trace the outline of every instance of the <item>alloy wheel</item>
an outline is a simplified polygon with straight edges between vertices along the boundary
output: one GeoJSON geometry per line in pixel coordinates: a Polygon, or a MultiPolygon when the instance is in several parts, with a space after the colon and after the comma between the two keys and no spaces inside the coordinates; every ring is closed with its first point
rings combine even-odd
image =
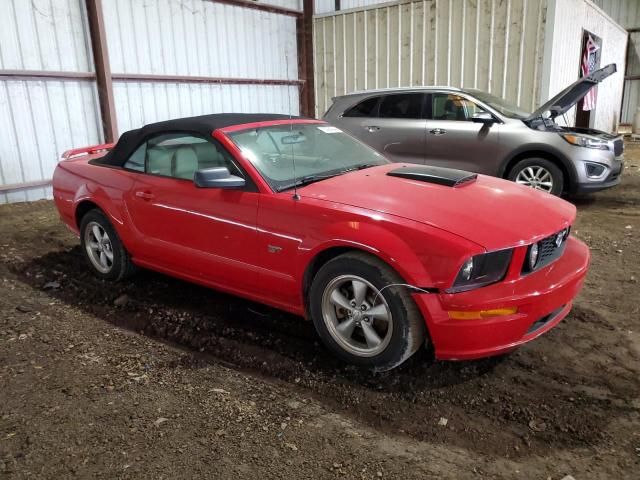
{"type": "Polygon", "coordinates": [[[322,310],[324,321],[331,336],[344,350],[356,356],[367,357],[375,356],[385,350],[391,340],[393,321],[389,306],[379,290],[366,280],[360,277],[352,275],[342,275],[332,280],[324,290],[322,301],[322,310]]]}
{"type": "Polygon", "coordinates": [[[89,259],[93,265],[99,272],[104,274],[109,273],[113,266],[114,255],[111,241],[105,229],[98,223],[93,221],[86,225],[84,234],[85,248],[89,259]]]}
{"type": "Polygon", "coordinates": [[[552,174],[544,167],[537,165],[533,165],[523,168],[518,174],[515,179],[516,183],[530,187],[539,190],[545,191],[549,193],[552,192],[554,186],[552,174]]]}

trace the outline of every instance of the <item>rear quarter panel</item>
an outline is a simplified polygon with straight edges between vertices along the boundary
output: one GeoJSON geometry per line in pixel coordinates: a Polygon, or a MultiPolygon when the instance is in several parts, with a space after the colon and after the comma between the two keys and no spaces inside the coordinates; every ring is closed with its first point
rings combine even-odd
{"type": "Polygon", "coordinates": [[[79,205],[83,202],[88,201],[93,203],[105,213],[116,230],[127,249],[135,256],[135,237],[126,207],[125,196],[130,190],[133,182],[131,175],[125,170],[90,164],[90,160],[100,158],[101,154],[95,154],[61,161],[55,169],[53,179],[53,189],[54,201],[62,219],[75,233],[79,235],[79,227],[76,220],[76,212],[79,205]]]}

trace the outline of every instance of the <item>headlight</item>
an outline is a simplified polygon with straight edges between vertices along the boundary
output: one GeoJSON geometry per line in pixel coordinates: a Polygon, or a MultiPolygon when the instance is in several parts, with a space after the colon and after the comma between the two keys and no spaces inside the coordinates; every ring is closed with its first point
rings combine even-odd
{"type": "Polygon", "coordinates": [[[446,293],[455,293],[469,290],[495,283],[503,279],[509,267],[512,255],[512,249],[507,249],[487,253],[474,256],[468,259],[462,266],[458,274],[452,287],[446,293]]]}
{"type": "Polygon", "coordinates": [[[580,135],[574,134],[559,134],[563,139],[572,145],[601,150],[609,150],[608,142],[587,136],[580,135]]]}
{"type": "Polygon", "coordinates": [[[535,267],[538,259],[539,249],[537,242],[529,248],[528,259],[529,269],[533,271],[535,267]]]}

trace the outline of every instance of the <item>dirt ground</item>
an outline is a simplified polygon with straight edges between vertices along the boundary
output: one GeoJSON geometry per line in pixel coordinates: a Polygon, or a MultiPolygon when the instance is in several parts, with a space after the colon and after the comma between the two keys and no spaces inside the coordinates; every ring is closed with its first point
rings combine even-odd
{"type": "Polygon", "coordinates": [[[341,365],[320,345],[310,322],[268,308],[147,271],[117,286],[96,280],[85,267],[76,238],[62,226],[51,202],[0,206],[0,478],[286,478],[322,479],[341,478],[458,479],[497,478],[560,479],[570,474],[576,479],[640,479],[640,147],[627,146],[627,169],[621,186],[577,201],[578,219],[573,232],[590,245],[594,257],[590,274],[571,314],[556,329],[505,358],[461,363],[434,362],[423,352],[395,371],[374,375],[341,365]]]}

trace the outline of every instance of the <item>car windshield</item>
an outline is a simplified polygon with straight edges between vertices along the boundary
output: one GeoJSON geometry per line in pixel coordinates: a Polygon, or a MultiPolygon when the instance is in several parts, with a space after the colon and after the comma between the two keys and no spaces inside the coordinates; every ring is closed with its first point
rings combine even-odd
{"type": "Polygon", "coordinates": [[[524,110],[504,99],[479,90],[471,89],[467,91],[478,99],[494,109],[506,117],[517,119],[524,119],[530,116],[530,112],[524,110]]]}
{"type": "Polygon", "coordinates": [[[385,157],[337,128],[326,124],[289,124],[248,129],[228,134],[244,155],[257,169],[274,190],[281,191],[314,181],[321,180],[353,170],[389,163],[385,157]]]}

